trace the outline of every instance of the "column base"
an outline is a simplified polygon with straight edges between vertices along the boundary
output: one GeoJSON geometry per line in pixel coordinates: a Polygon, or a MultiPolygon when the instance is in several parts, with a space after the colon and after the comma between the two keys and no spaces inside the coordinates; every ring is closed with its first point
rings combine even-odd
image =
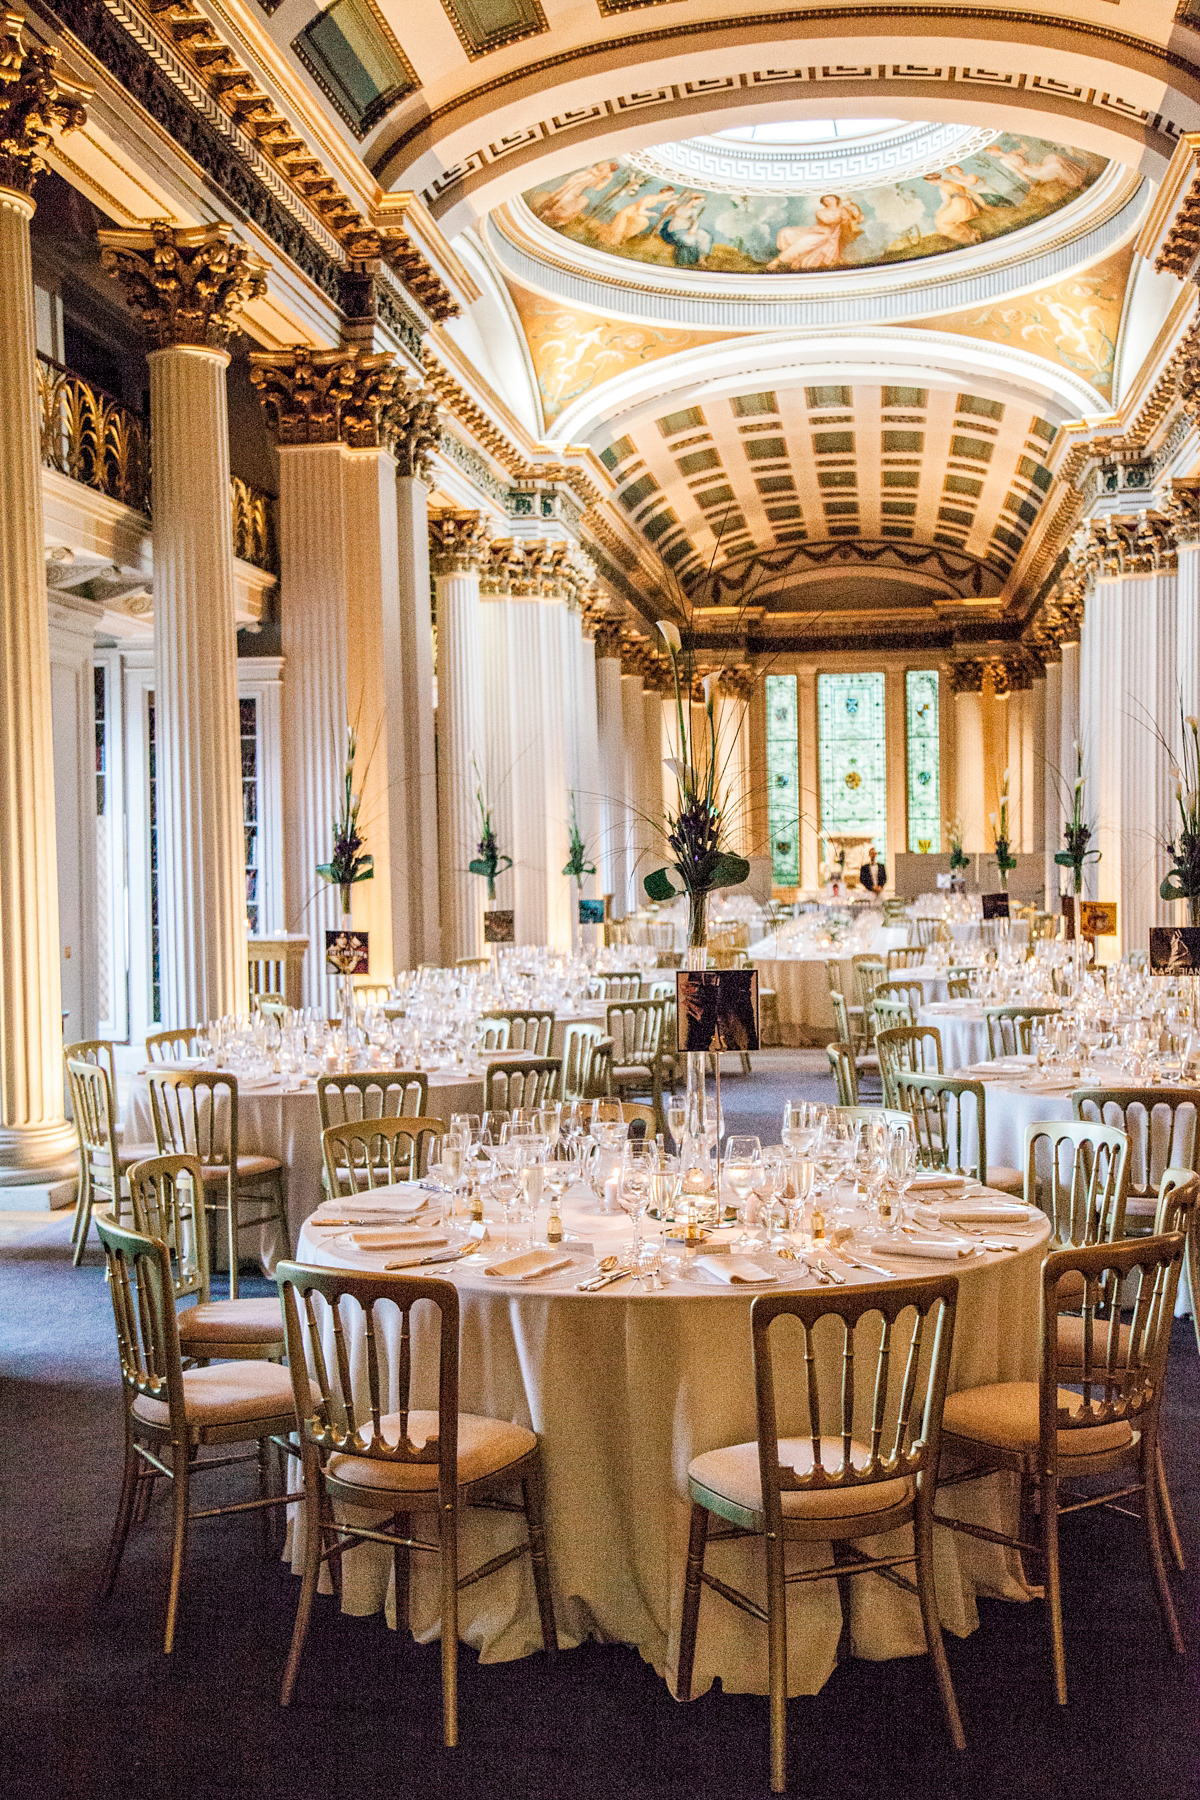
{"type": "Polygon", "coordinates": [[[66,1183],[76,1184],[79,1173],[79,1147],[75,1127],[64,1120],[34,1125],[0,1126],[0,1196],[6,1189],[53,1187],[66,1183]]]}
{"type": "Polygon", "coordinates": [[[77,1177],[50,1183],[37,1183],[29,1185],[0,1186],[0,1212],[42,1212],[57,1211],[73,1207],[76,1202],[78,1187],[77,1177]]]}

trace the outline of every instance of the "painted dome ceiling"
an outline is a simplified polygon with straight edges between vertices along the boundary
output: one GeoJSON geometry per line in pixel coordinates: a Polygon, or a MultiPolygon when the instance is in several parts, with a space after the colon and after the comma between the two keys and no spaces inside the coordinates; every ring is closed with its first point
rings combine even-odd
{"type": "Polygon", "coordinates": [[[526,191],[523,201],[545,228],[586,250],[658,268],[728,276],[799,276],[909,263],[988,243],[1040,222],[1079,199],[1107,168],[1106,158],[1061,143],[977,127],[875,120],[876,129],[829,141],[760,141],[738,136],[697,138],[608,158],[526,191]]]}

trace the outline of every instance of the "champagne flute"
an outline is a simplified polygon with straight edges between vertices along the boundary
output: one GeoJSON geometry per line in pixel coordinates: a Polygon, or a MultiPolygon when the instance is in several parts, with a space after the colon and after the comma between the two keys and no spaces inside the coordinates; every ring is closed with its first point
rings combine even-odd
{"type": "Polygon", "coordinates": [[[749,1198],[762,1165],[761,1142],[756,1136],[735,1136],[731,1136],[726,1147],[724,1165],[724,1175],[738,1202],[738,1210],[743,1229],[737,1241],[739,1247],[751,1245],[757,1241],[750,1231],[752,1221],[749,1209],[749,1198]]]}

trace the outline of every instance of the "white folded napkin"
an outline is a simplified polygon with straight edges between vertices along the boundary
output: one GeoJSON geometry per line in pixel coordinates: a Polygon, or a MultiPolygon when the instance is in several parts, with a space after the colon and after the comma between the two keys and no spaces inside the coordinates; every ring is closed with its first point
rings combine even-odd
{"type": "Polygon", "coordinates": [[[941,1207],[937,1209],[920,1207],[914,1210],[918,1223],[932,1227],[940,1222],[951,1225],[994,1224],[1009,1226],[1027,1224],[1037,1216],[1034,1211],[1018,1204],[1006,1205],[1001,1202],[980,1201],[972,1203],[966,1201],[941,1207]]]}
{"type": "Polygon", "coordinates": [[[503,1280],[518,1282],[531,1280],[570,1266],[573,1260],[570,1255],[548,1250],[534,1250],[511,1257],[487,1267],[484,1272],[488,1276],[503,1280]]]}
{"type": "Polygon", "coordinates": [[[727,1285],[765,1285],[777,1281],[777,1275],[750,1258],[730,1255],[716,1256],[706,1255],[696,1259],[696,1265],[727,1285]]]}
{"type": "Polygon", "coordinates": [[[415,1213],[427,1204],[427,1192],[414,1183],[391,1183],[364,1190],[351,1196],[340,1198],[331,1204],[343,1211],[349,1209],[365,1211],[381,1210],[390,1213],[415,1213]]]}
{"type": "Polygon", "coordinates": [[[940,1239],[908,1237],[878,1238],[872,1246],[872,1254],[881,1254],[891,1257],[911,1257],[924,1260],[956,1261],[973,1253],[974,1244],[950,1239],[940,1239]]]}
{"type": "Polygon", "coordinates": [[[910,1192],[919,1192],[939,1190],[958,1190],[965,1186],[967,1177],[950,1171],[940,1172],[936,1171],[914,1177],[910,1185],[910,1192]]]}
{"type": "Polygon", "coordinates": [[[380,1250],[442,1247],[448,1244],[448,1237],[425,1228],[399,1226],[388,1228],[375,1227],[351,1231],[349,1237],[355,1248],[366,1250],[380,1250]]]}

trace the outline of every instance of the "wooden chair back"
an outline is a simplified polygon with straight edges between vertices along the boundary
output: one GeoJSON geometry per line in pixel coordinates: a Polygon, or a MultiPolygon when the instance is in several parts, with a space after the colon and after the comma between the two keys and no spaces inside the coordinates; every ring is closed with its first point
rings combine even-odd
{"type": "Polygon", "coordinates": [[[1035,1019],[1059,1015],[1061,1009],[1056,1006],[1024,1004],[990,1007],[984,1008],[984,1017],[987,1030],[989,1057],[994,1058],[1000,1055],[1029,1054],[1032,1044],[1032,1027],[1035,1019]]]}
{"type": "Polygon", "coordinates": [[[527,1056],[549,1056],[556,1014],[552,1010],[528,1009],[495,1009],[481,1018],[478,1026],[485,1032],[484,1048],[510,1049],[527,1056]],[[503,1043],[499,1038],[493,1043],[486,1035],[492,1026],[507,1025],[503,1043]]]}
{"type": "Polygon", "coordinates": [[[134,1229],[166,1246],[174,1300],[193,1294],[199,1303],[208,1302],[210,1296],[209,1277],[210,1260],[206,1210],[204,1205],[202,1164],[189,1155],[172,1155],[145,1159],[131,1167],[128,1176],[134,1229]]]}
{"type": "Polygon", "coordinates": [[[261,994],[253,998],[256,1010],[266,1019],[281,1027],[287,1022],[292,1010],[285,998],[281,995],[273,994],[261,994]]]}
{"type": "Polygon", "coordinates": [[[610,973],[596,977],[592,984],[596,991],[597,997],[605,1000],[624,1001],[638,1000],[642,997],[643,981],[641,974],[635,971],[623,971],[610,973]]]}
{"type": "Polygon", "coordinates": [[[107,1039],[81,1040],[63,1047],[64,1061],[87,1062],[97,1064],[106,1070],[115,1105],[117,1090],[117,1078],[114,1043],[107,1039]]]}
{"type": "Polygon", "coordinates": [[[1124,1130],[1089,1122],[1037,1122],[1026,1127],[1024,1196],[1026,1204],[1039,1206],[1051,1221],[1053,1244],[1063,1247],[1078,1247],[1114,1241],[1123,1235],[1128,1138],[1124,1130]]]}
{"type": "Polygon", "coordinates": [[[439,1144],[447,1128],[441,1120],[425,1116],[406,1117],[391,1115],[332,1123],[322,1131],[322,1149],[328,1189],[332,1197],[351,1197],[376,1187],[420,1178],[425,1172],[431,1147],[439,1144]]]}
{"type": "Polygon", "coordinates": [[[395,1069],[377,1070],[318,1076],[317,1091],[322,1130],[334,1124],[367,1118],[423,1116],[427,1111],[428,1077],[424,1072],[395,1069]]]}
{"type": "Polygon", "coordinates": [[[866,1012],[869,1008],[876,984],[888,977],[887,963],[877,956],[860,953],[851,957],[857,1002],[866,1012]]]}
{"type": "Polygon", "coordinates": [[[857,1051],[862,1042],[862,1034],[853,1032],[850,1010],[844,995],[839,990],[834,990],[829,994],[839,1041],[852,1047],[852,1052],[857,1051]]]}
{"type": "Polygon", "coordinates": [[[484,1111],[491,1112],[499,1110],[511,1113],[521,1108],[542,1108],[557,1100],[561,1066],[559,1059],[547,1058],[528,1058],[500,1063],[486,1063],[484,1077],[484,1111]]]}
{"type": "Polygon", "coordinates": [[[1143,1435],[1150,1468],[1157,1439],[1158,1417],[1185,1239],[1180,1232],[1157,1236],[1066,1247],[1049,1255],[1043,1265],[1040,1391],[1040,1456],[1043,1469],[1056,1473],[1062,1433],[1125,1422],[1143,1435]],[[1072,1350],[1069,1386],[1083,1390],[1062,1401],[1058,1349],[1058,1315],[1068,1310],[1082,1312],[1082,1331],[1072,1350]]]}
{"type": "Polygon", "coordinates": [[[947,998],[951,1000],[968,1000],[974,997],[972,984],[969,978],[958,976],[947,978],[947,998]]]}
{"type": "Polygon", "coordinates": [[[911,1120],[908,1114],[902,1110],[890,1106],[860,1104],[856,1106],[838,1107],[839,1115],[852,1123],[865,1124],[877,1121],[881,1121],[896,1129],[911,1129],[911,1120]]]}
{"type": "Polygon", "coordinates": [[[839,1106],[856,1106],[858,1102],[857,1070],[853,1050],[849,1044],[841,1041],[826,1045],[831,1072],[834,1078],[839,1106]]]}
{"type": "Polygon", "coordinates": [[[81,1179],[89,1184],[93,1197],[108,1196],[119,1213],[120,1178],[114,1093],[105,1063],[69,1056],[66,1065],[72,1113],[79,1139],[82,1160],[81,1179]]]}
{"type": "Polygon", "coordinates": [[[983,1083],[941,1075],[899,1071],[892,1078],[898,1104],[909,1113],[916,1140],[919,1166],[925,1170],[945,1170],[969,1175],[982,1182],[987,1182],[986,1107],[983,1083]],[[964,1144],[973,1143],[973,1154],[964,1155],[964,1144]]]}
{"type": "Polygon", "coordinates": [[[356,1006],[359,1010],[374,1005],[382,1005],[392,998],[390,983],[361,980],[356,977],[353,981],[353,993],[356,1006]]]}
{"type": "Polygon", "coordinates": [[[913,1026],[917,1023],[914,1009],[904,999],[888,996],[880,997],[878,993],[872,1003],[872,1013],[877,1041],[880,1031],[905,1026],[913,1026]]]}
{"type": "Polygon", "coordinates": [[[454,967],[461,970],[485,970],[491,967],[491,959],[488,955],[480,957],[457,958],[454,967]]]}
{"type": "Polygon", "coordinates": [[[959,1282],[954,1275],[836,1290],[759,1294],[750,1309],[762,1496],[767,1532],[783,1535],[783,1494],[845,1490],[911,1476],[930,1506],[937,1473],[944,1400],[954,1331],[959,1282]],[[786,1385],[786,1412],[803,1420],[802,1429],[787,1428],[783,1435],[808,1439],[812,1468],[802,1473],[780,1462],[776,1365],[778,1337],[771,1330],[783,1318],[794,1320],[799,1329],[799,1358],[788,1356],[801,1378],[786,1385]],[[820,1381],[819,1366],[830,1367],[829,1338],[833,1339],[838,1379],[831,1384],[820,1381]],[[852,1440],[868,1449],[866,1458],[852,1457],[852,1440]],[[815,1341],[818,1331],[824,1340],[819,1358],[815,1341]]]}
{"type": "Polygon", "coordinates": [[[606,1007],[606,1034],[613,1039],[615,1066],[644,1065],[653,1069],[661,1050],[664,1007],[663,1000],[637,1000],[609,1002],[606,1007]]]}
{"type": "Polygon", "coordinates": [[[943,921],[932,917],[918,917],[911,921],[911,925],[915,932],[916,942],[919,947],[926,949],[939,941],[939,936],[943,921]]]}
{"type": "Polygon", "coordinates": [[[374,1275],[319,1268],[285,1260],[276,1269],[301,1442],[325,1461],[331,1453],[359,1456],[383,1463],[437,1467],[439,1510],[454,1516],[458,1502],[459,1299],[454,1285],[446,1280],[396,1274],[374,1275]],[[414,1391],[413,1310],[425,1303],[433,1308],[438,1334],[437,1434],[416,1446],[409,1437],[409,1415],[417,1409],[414,1391]],[[350,1309],[362,1320],[362,1335],[353,1370],[346,1338],[350,1309]],[[383,1416],[399,1414],[396,1438],[389,1438],[383,1428],[383,1416]]]}
{"type": "Polygon", "coordinates": [[[147,1059],[152,1062],[173,1061],[190,1054],[197,1032],[196,1027],[183,1027],[158,1032],[148,1035],[145,1041],[147,1059]]]}
{"type": "Polygon", "coordinates": [[[883,980],[876,985],[873,997],[873,1006],[877,1007],[882,1000],[902,1001],[913,1016],[914,1023],[917,1010],[924,1006],[926,999],[925,984],[919,980],[900,978],[883,980]]]}
{"type": "Polygon", "coordinates": [[[612,1091],[612,1073],[614,1057],[614,1045],[611,1037],[603,1036],[597,1043],[593,1050],[589,1080],[589,1091],[584,1097],[590,1099],[609,1096],[612,1091]]]}
{"type": "Polygon", "coordinates": [[[485,1054],[491,1051],[507,1051],[510,1047],[510,1026],[508,1020],[494,1015],[489,1015],[476,1023],[476,1041],[479,1051],[485,1054]]]}
{"type": "Polygon", "coordinates": [[[894,970],[900,970],[921,966],[925,960],[924,946],[919,942],[911,945],[892,947],[886,952],[887,969],[889,978],[894,970]]]}
{"type": "Polygon", "coordinates": [[[591,1096],[592,1070],[598,1047],[605,1039],[605,1028],[599,1024],[583,1021],[577,1021],[565,1025],[559,1094],[562,1100],[584,1099],[591,1096]]]}
{"type": "Polygon", "coordinates": [[[1196,1167],[1197,1127],[1200,1120],[1200,1088],[1100,1087],[1076,1090],[1072,1097],[1074,1118],[1116,1126],[1126,1132],[1130,1145],[1127,1171],[1128,1193],[1140,1197],[1157,1196],[1164,1173],[1170,1167],[1196,1167]]]}
{"type": "Polygon", "coordinates": [[[876,1046],[879,1058],[884,1104],[894,1108],[900,1108],[893,1078],[899,1073],[942,1073],[942,1050],[940,1032],[935,1026],[905,1025],[876,1031],[876,1046]]]}
{"type": "Polygon", "coordinates": [[[207,1168],[226,1168],[235,1173],[238,1148],[238,1086],[236,1077],[226,1071],[156,1068],[149,1071],[148,1086],[158,1154],[192,1156],[207,1168]]]}

